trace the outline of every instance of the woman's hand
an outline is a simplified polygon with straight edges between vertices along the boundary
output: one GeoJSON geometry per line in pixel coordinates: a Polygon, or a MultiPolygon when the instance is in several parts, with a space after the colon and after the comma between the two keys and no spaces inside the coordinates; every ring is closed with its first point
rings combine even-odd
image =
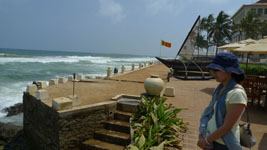
{"type": "Polygon", "coordinates": [[[197,143],[197,144],[200,148],[205,149],[207,145],[207,144],[204,138],[203,137],[199,137],[199,139],[197,143]]]}

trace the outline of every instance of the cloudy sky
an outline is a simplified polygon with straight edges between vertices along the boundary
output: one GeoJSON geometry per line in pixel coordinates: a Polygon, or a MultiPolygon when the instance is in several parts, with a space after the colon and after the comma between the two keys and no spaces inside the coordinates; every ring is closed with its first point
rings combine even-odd
{"type": "Polygon", "coordinates": [[[145,55],[159,56],[160,47],[160,39],[172,42],[172,48],[166,48],[162,47],[162,56],[175,56],[183,41],[198,15],[204,17],[214,13],[215,17],[222,10],[232,16],[242,5],[254,3],[258,0],[0,0],[0,48],[13,48],[26,49],[49,50],[72,51],[80,51],[102,53],[115,53],[145,55]]]}

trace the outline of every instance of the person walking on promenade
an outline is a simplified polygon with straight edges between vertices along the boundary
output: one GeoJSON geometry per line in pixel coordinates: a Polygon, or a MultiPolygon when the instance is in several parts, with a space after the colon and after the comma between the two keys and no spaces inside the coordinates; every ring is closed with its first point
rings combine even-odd
{"type": "Polygon", "coordinates": [[[215,90],[213,94],[211,103],[207,106],[202,115],[200,122],[198,146],[203,149],[210,150],[242,150],[240,143],[240,139],[239,122],[247,104],[247,97],[246,93],[244,89],[239,83],[245,79],[244,71],[239,67],[238,59],[235,55],[228,53],[218,53],[215,57],[211,63],[206,67],[210,69],[211,74],[215,77],[216,81],[220,83],[215,90]]]}

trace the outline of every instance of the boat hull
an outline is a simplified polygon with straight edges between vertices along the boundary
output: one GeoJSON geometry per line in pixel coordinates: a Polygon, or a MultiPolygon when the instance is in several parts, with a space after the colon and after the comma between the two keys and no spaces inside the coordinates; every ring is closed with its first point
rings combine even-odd
{"type": "Polygon", "coordinates": [[[155,58],[159,60],[159,61],[169,68],[173,68],[173,72],[172,76],[173,76],[180,79],[189,80],[206,80],[214,78],[210,75],[208,68],[206,66],[211,62],[209,61],[198,61],[200,62],[186,61],[184,62],[180,60],[176,59],[165,59],[157,57],[155,58]]]}

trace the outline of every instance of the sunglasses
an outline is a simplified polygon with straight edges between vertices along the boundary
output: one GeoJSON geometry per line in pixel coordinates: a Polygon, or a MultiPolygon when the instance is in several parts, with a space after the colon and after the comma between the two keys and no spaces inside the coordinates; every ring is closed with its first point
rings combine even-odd
{"type": "Polygon", "coordinates": [[[210,69],[210,71],[215,72],[221,71],[218,69],[210,69]]]}

